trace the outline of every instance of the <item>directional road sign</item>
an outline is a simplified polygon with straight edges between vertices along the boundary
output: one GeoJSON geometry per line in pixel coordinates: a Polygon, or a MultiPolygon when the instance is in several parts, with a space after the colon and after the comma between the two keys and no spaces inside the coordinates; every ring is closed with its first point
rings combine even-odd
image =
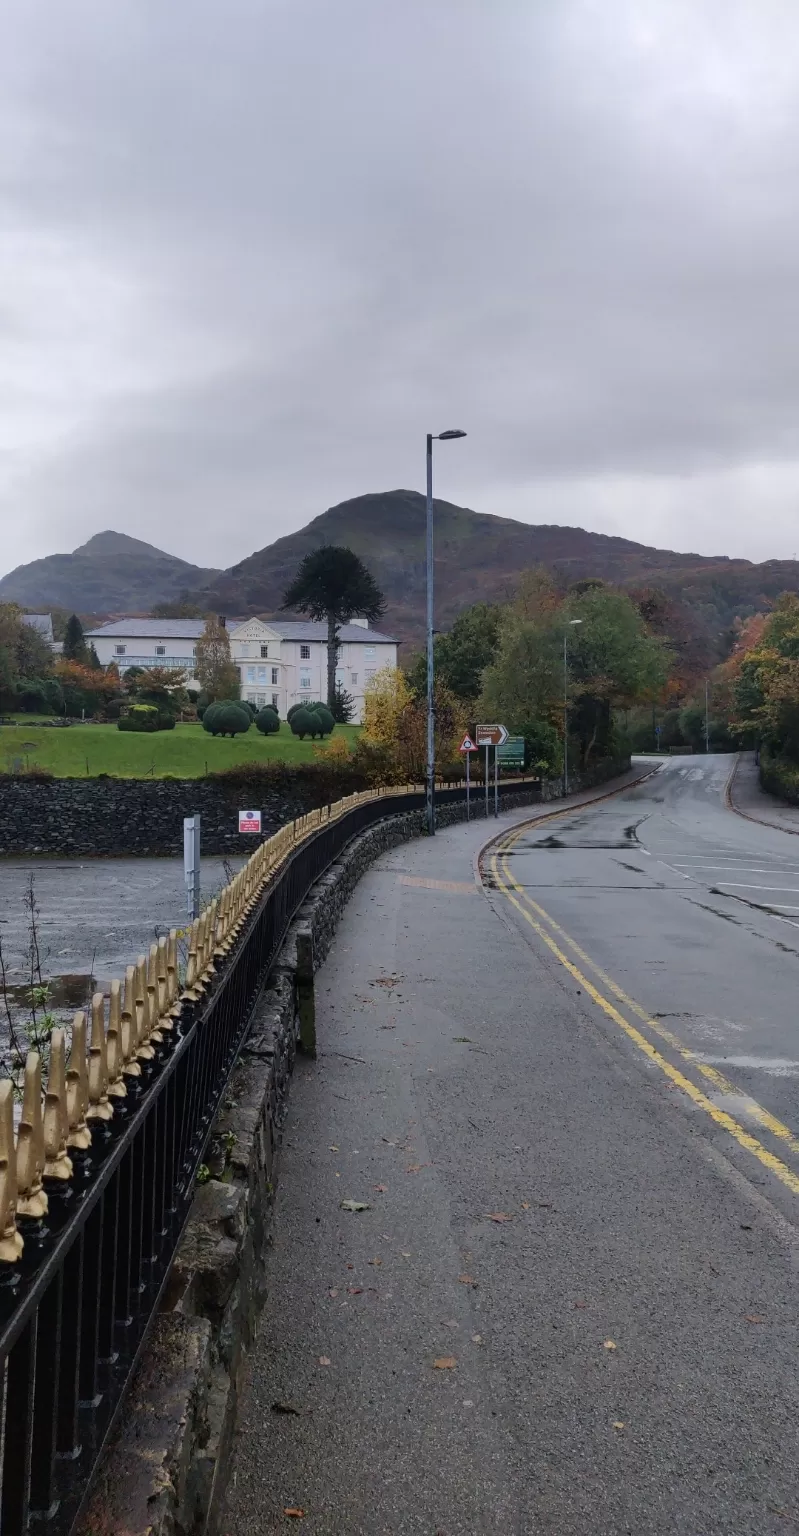
{"type": "Polygon", "coordinates": [[[478,747],[493,746],[501,746],[508,738],[508,731],[503,724],[477,724],[475,736],[478,747]]]}
{"type": "Polygon", "coordinates": [[[466,734],[463,739],[459,747],[459,752],[466,754],[477,751],[478,749],[476,745],[471,741],[470,735],[466,734]]]}
{"type": "Polygon", "coordinates": [[[524,766],[525,750],[525,740],[523,736],[509,736],[506,742],[498,747],[497,756],[501,766],[524,766]]]}

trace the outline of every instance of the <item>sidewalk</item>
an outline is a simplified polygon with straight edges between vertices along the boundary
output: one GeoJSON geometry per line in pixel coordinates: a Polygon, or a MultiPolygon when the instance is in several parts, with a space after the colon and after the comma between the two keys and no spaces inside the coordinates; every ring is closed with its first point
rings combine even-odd
{"type": "Polygon", "coordinates": [[[784,803],[760,788],[758,768],[755,763],[753,753],[742,753],[734,769],[728,788],[728,796],[732,809],[747,818],[785,832],[799,834],[799,808],[784,803]]]}

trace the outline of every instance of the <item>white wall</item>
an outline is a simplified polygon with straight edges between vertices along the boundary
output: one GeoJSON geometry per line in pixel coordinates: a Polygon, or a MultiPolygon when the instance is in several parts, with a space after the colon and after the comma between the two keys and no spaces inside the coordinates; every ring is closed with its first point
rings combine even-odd
{"type": "Polygon", "coordinates": [[[152,637],[142,638],[130,638],[123,636],[98,637],[93,641],[100,663],[105,666],[115,662],[121,672],[132,666],[151,667],[158,666],[176,669],[185,668],[191,673],[193,663],[195,642],[190,639],[181,639],[152,637]],[[124,654],[119,655],[117,649],[120,645],[125,647],[124,654]],[[157,654],[158,647],[164,647],[164,655],[157,654]]]}

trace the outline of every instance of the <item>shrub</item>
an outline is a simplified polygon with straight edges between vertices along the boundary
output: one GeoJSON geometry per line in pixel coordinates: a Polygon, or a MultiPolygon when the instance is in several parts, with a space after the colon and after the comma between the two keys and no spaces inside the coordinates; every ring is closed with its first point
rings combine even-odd
{"type": "Polygon", "coordinates": [[[17,707],[26,712],[42,714],[49,712],[44,682],[39,679],[31,679],[21,683],[18,689],[16,697],[17,707]]]}
{"type": "Polygon", "coordinates": [[[307,708],[306,704],[295,703],[287,711],[287,720],[290,724],[295,716],[301,709],[307,708]]]}
{"type": "Polygon", "coordinates": [[[332,707],[332,712],[335,722],[344,724],[349,723],[355,718],[355,701],[352,695],[340,686],[336,687],[332,707]]]}
{"type": "Polygon", "coordinates": [[[236,702],[229,702],[220,705],[219,710],[214,712],[210,729],[213,735],[232,736],[245,733],[250,729],[252,718],[249,711],[236,702]]]}
{"type": "Polygon", "coordinates": [[[321,728],[320,734],[323,736],[329,735],[333,730],[336,722],[332,713],[325,705],[321,704],[316,706],[313,712],[316,716],[320,724],[321,728]]]}
{"type": "Polygon", "coordinates": [[[280,722],[276,712],[266,708],[256,714],[254,723],[258,731],[264,735],[273,734],[279,732],[280,726],[280,722]]]}
{"type": "Polygon", "coordinates": [[[206,710],[212,702],[211,698],[205,690],[201,690],[196,699],[195,706],[198,719],[202,721],[206,710]]]}
{"type": "Polygon", "coordinates": [[[290,720],[291,731],[302,740],[309,734],[312,738],[321,735],[321,726],[315,711],[303,708],[295,711],[290,720]]]}
{"type": "Polygon", "coordinates": [[[117,728],[124,732],[152,733],[163,730],[171,730],[175,728],[175,717],[169,712],[163,712],[150,705],[133,705],[128,714],[119,718],[117,722],[117,728]]]}
{"type": "Polygon", "coordinates": [[[249,699],[240,700],[242,706],[251,714],[251,718],[254,720],[258,712],[256,705],[249,699]]]}

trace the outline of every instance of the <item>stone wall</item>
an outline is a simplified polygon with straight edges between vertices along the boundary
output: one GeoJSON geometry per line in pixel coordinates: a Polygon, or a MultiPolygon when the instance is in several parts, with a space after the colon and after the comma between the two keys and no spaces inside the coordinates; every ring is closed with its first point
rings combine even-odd
{"type": "MultiPolygon", "coordinates": [[[[253,837],[237,833],[237,811],[252,803],[262,811],[262,832],[267,837],[288,821],[338,796],[325,778],[316,786],[303,774],[293,784],[290,770],[281,776],[281,788],[258,791],[213,778],[186,780],[67,779],[42,782],[22,777],[0,777],[0,856],[53,855],[71,857],[122,855],[163,856],[183,854],[183,818],[198,813],[202,819],[202,850],[203,854],[250,854],[254,846],[253,837]]],[[[588,773],[570,775],[570,790],[577,791],[616,776],[630,766],[627,760],[600,762],[588,773]]],[[[546,800],[562,794],[561,780],[544,781],[538,794],[546,800]]],[[[472,797],[477,810],[484,796],[476,784],[472,797]]],[[[510,803],[503,792],[502,805],[510,803]]]]}

